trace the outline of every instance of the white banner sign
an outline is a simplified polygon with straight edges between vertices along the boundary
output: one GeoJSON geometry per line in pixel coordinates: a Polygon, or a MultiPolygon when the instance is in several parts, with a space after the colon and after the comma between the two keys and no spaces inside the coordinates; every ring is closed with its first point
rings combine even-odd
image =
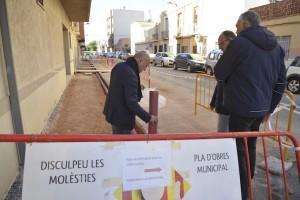
{"type": "Polygon", "coordinates": [[[23,186],[23,200],[33,200],[37,199],[50,200],[84,200],[88,199],[111,200],[175,200],[179,199],[190,200],[206,199],[213,200],[237,200],[241,199],[238,165],[235,139],[217,139],[215,140],[156,141],[148,142],[109,142],[87,143],[71,143],[27,144],[26,149],[26,155],[23,186]]]}

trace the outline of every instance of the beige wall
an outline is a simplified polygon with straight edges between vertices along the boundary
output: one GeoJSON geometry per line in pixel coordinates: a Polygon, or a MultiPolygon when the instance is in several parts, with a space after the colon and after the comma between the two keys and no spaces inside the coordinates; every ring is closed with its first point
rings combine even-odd
{"type": "MultiPolygon", "coordinates": [[[[25,133],[40,133],[47,121],[49,116],[62,94],[66,86],[67,79],[65,65],[63,35],[63,24],[70,32],[71,23],[64,10],[59,0],[54,0],[44,1],[44,6],[42,9],[36,2],[36,0],[6,0],[9,26],[11,37],[14,66],[21,109],[22,120],[25,133]]],[[[13,181],[17,173],[18,167],[17,154],[15,144],[0,143],[0,200],[2,200],[13,181]]],[[[10,109],[9,98],[4,61],[2,53],[2,43],[0,43],[0,133],[14,133],[10,109]]],[[[77,45],[76,36],[71,32],[71,47],[69,46],[70,57],[71,75],[73,74],[76,61],[77,49],[77,45]]]]}
{"type": "MultiPolygon", "coordinates": [[[[21,105],[21,110],[24,129],[25,133],[39,133],[44,126],[56,103],[59,99],[66,85],[66,81],[63,38],[63,25],[71,32],[71,24],[59,0],[45,1],[43,9],[37,4],[35,0],[9,0],[7,2],[8,14],[12,43],[12,48],[16,74],[17,83],[21,105]]],[[[77,48],[77,44],[75,36],[71,34],[71,49],[69,46],[70,58],[71,74],[74,74],[75,53],[77,48]]]]}
{"type": "Polygon", "coordinates": [[[267,26],[269,30],[271,30],[277,36],[291,36],[289,58],[291,59],[295,57],[300,55],[300,36],[299,32],[300,28],[300,16],[292,16],[294,17],[289,17],[282,19],[271,20],[263,22],[263,25],[267,26]]]}
{"type": "MultiPolygon", "coordinates": [[[[18,167],[17,154],[15,144],[11,143],[0,143],[0,199],[4,199],[4,195],[6,194],[8,189],[11,185],[17,173],[18,167]]],[[[6,76],[6,71],[3,52],[2,40],[1,33],[0,29],[0,134],[5,133],[12,133],[13,131],[12,119],[11,116],[9,98],[9,93],[6,76]]]]}

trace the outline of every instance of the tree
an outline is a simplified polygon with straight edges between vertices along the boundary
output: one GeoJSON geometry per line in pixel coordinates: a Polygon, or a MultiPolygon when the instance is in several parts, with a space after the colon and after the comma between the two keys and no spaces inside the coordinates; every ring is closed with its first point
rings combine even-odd
{"type": "Polygon", "coordinates": [[[97,45],[96,41],[94,41],[90,42],[87,46],[87,49],[91,51],[96,51],[97,49],[97,45]]]}

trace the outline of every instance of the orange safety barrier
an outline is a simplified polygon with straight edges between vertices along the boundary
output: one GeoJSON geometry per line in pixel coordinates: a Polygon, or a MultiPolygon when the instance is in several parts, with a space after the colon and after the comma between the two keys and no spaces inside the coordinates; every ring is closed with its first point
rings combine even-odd
{"type": "MultiPolygon", "coordinates": [[[[266,138],[274,137],[278,138],[277,143],[278,141],[279,152],[281,163],[282,177],[284,185],[284,192],[285,199],[289,199],[289,186],[287,180],[287,175],[285,171],[285,165],[282,145],[281,138],[286,136],[290,140],[294,147],[295,151],[296,165],[298,173],[298,180],[300,183],[300,147],[299,143],[296,138],[292,135],[286,132],[232,132],[228,133],[218,133],[190,134],[162,134],[140,135],[111,135],[105,134],[91,135],[73,134],[51,135],[28,135],[4,134],[0,134],[0,142],[7,142],[30,143],[36,142],[40,143],[57,142],[102,142],[125,141],[146,141],[169,140],[182,140],[205,139],[237,138],[242,138],[244,142],[246,150],[248,147],[247,139],[251,137],[259,137],[262,141],[263,150],[265,166],[265,172],[267,181],[267,185],[268,199],[272,199],[272,190],[270,180],[269,169],[269,165],[267,155],[267,145],[266,138]]],[[[253,200],[254,199],[253,188],[251,178],[249,153],[250,152],[246,151],[246,155],[247,169],[249,188],[248,189],[250,199],[253,200]]]]}

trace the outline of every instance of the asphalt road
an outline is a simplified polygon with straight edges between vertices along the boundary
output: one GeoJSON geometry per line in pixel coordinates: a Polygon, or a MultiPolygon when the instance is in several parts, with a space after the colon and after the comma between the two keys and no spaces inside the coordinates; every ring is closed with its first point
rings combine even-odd
{"type": "MultiPolygon", "coordinates": [[[[174,92],[180,88],[180,94],[187,95],[191,95],[191,101],[193,101],[195,88],[195,81],[196,73],[189,73],[184,70],[173,70],[172,68],[162,67],[157,67],[151,66],[151,80],[153,83],[160,82],[159,86],[160,85],[173,85],[174,92]]],[[[287,131],[288,117],[290,105],[289,100],[285,95],[282,99],[279,107],[280,109],[278,120],[278,130],[287,131]]],[[[296,102],[296,109],[294,113],[294,118],[292,124],[292,133],[299,141],[300,139],[300,95],[295,95],[296,99],[295,104],[296,102]]],[[[267,130],[274,129],[275,127],[275,123],[276,115],[273,115],[271,122],[271,126],[267,125],[267,130]]],[[[208,85],[206,85],[206,89],[207,89],[206,93],[208,96],[208,85]]],[[[193,106],[193,102],[189,102],[191,105],[191,109],[193,106]]],[[[211,85],[210,88],[214,88],[211,85]]],[[[206,99],[206,102],[210,100],[206,99]]],[[[161,88],[156,88],[159,89],[161,88]]]]}

